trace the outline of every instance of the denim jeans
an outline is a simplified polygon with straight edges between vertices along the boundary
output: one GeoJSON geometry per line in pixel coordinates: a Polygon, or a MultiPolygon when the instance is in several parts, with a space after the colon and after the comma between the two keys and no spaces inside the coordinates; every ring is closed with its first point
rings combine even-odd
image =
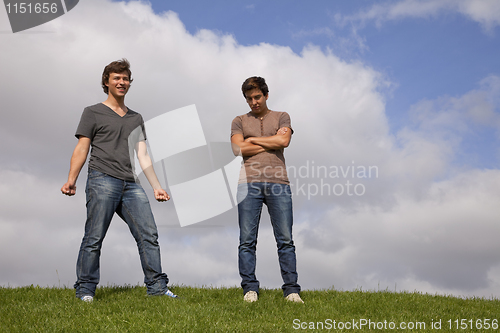
{"type": "Polygon", "coordinates": [[[167,291],[168,277],[162,271],[157,229],[150,206],[149,201],[142,187],[137,183],[118,179],[90,168],[87,181],[86,190],[87,219],[85,226],[85,233],[81,245],[76,266],[77,281],[74,285],[77,297],[88,295],[94,296],[96,288],[100,278],[100,258],[102,243],[115,211],[126,223],[137,243],[142,267],[145,276],[144,280],[149,295],[160,295],[167,291]]]}
{"type": "Polygon", "coordinates": [[[238,185],[238,208],[240,235],[240,240],[238,261],[240,275],[242,279],[241,285],[244,293],[251,291],[259,292],[259,282],[255,276],[256,258],[256,249],[259,223],[263,204],[267,205],[276,242],[282,278],[284,283],[282,287],[285,297],[291,293],[300,293],[300,287],[297,282],[298,276],[296,269],[296,260],[295,247],[292,238],[292,228],[293,220],[291,190],[289,185],[276,183],[248,183],[238,185]]]}

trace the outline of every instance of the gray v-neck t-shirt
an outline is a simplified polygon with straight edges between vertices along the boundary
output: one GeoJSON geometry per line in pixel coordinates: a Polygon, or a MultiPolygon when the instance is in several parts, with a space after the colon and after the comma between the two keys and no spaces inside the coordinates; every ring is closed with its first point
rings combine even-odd
{"type": "Polygon", "coordinates": [[[91,152],[89,162],[89,169],[96,170],[116,178],[128,181],[135,181],[134,169],[132,164],[134,151],[137,142],[141,141],[146,139],[144,128],[144,122],[142,116],[138,113],[130,109],[123,117],[120,116],[110,108],[102,103],[84,108],[75,136],[78,138],[84,136],[91,139],[91,152]]]}

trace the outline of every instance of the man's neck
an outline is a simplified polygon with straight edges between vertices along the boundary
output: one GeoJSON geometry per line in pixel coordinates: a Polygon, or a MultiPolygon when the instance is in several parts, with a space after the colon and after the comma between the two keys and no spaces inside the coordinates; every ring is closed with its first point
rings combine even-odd
{"type": "Polygon", "coordinates": [[[110,108],[119,115],[122,116],[126,114],[128,110],[124,102],[124,97],[122,98],[117,98],[111,94],[109,94],[107,100],[102,103],[110,108]]]}
{"type": "Polygon", "coordinates": [[[258,113],[258,114],[253,111],[251,111],[254,115],[256,117],[260,119],[263,119],[270,111],[269,109],[265,109],[258,113]]]}

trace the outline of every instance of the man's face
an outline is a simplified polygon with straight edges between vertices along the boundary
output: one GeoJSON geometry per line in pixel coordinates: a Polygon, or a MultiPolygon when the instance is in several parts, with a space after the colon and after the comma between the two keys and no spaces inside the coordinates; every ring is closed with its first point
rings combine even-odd
{"type": "Polygon", "coordinates": [[[266,102],[268,98],[268,95],[266,96],[262,93],[260,89],[254,89],[245,93],[247,103],[255,114],[259,114],[264,113],[267,111],[267,106],[266,102]]]}
{"type": "Polygon", "coordinates": [[[123,97],[127,93],[130,86],[130,81],[127,72],[122,72],[124,73],[110,73],[109,79],[107,84],[105,85],[109,88],[109,93],[116,97],[123,97]]]}

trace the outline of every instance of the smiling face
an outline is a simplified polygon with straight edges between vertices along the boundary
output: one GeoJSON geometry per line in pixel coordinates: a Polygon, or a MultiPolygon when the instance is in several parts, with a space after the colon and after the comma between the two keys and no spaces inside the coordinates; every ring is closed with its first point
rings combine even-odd
{"type": "Polygon", "coordinates": [[[130,80],[129,76],[127,72],[120,73],[110,73],[108,82],[105,84],[108,88],[108,94],[112,94],[116,98],[123,98],[128,91],[130,86],[130,80]]]}
{"type": "Polygon", "coordinates": [[[262,115],[266,114],[268,110],[266,100],[267,102],[268,96],[269,95],[264,95],[260,89],[253,89],[245,93],[245,97],[248,104],[252,110],[252,112],[256,115],[262,115]]]}

